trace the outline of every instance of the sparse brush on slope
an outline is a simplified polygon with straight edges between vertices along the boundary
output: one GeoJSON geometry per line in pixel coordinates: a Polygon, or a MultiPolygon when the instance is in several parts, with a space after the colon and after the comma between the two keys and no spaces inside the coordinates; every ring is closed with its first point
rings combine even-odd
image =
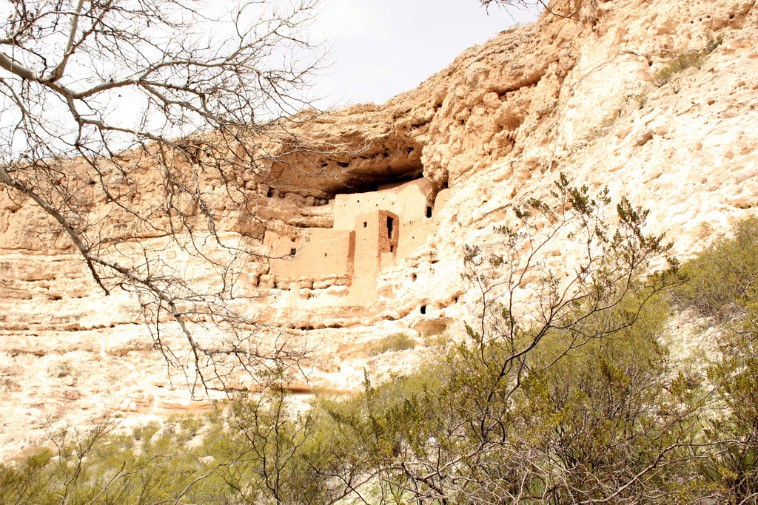
{"type": "Polygon", "coordinates": [[[243,398],[199,424],[176,423],[175,430],[144,430],[129,436],[97,432],[60,443],[57,457],[46,451],[0,469],[0,503],[62,503],[117,503],[365,503],[690,503],[705,499],[721,503],[753,503],[757,496],[758,364],[756,346],[758,303],[754,279],[758,220],[749,220],[736,227],[734,239],[724,239],[692,261],[653,275],[645,275],[648,261],[667,251],[662,238],[643,234],[646,213],[622,200],[617,207],[618,227],[610,230],[600,210],[609,202],[605,193],[593,198],[586,188],[574,188],[561,178],[550,202],[531,200],[516,212],[519,225],[499,230],[502,248],[495,252],[469,247],[466,273],[482,292],[481,312],[470,320],[468,333],[441,361],[429,363],[416,373],[376,386],[367,376],[362,393],[351,398],[322,398],[306,413],[293,413],[283,387],[262,396],[243,398]],[[674,310],[683,307],[701,310],[718,330],[721,356],[700,374],[675,369],[660,338],[674,310]],[[567,276],[550,275],[549,244],[565,233],[589,247],[567,276]],[[520,286],[525,276],[536,272],[537,305],[525,312],[520,286]],[[485,272],[492,267],[508,273],[509,284],[491,285],[485,272]],[[546,235],[533,233],[544,218],[553,224],[546,235]]]}

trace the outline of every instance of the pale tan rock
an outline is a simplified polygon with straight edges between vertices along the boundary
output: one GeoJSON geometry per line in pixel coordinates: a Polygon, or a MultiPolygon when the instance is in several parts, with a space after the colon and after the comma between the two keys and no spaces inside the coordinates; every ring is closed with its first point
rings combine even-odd
{"type": "MultiPolygon", "coordinates": [[[[537,23],[505,31],[487,43],[468,50],[421,85],[380,105],[355,105],[292,128],[317,152],[328,152],[333,145],[345,146],[345,154],[284,157],[271,165],[265,175],[240,174],[255,216],[245,215],[228,203],[218,181],[209,181],[211,200],[225,215],[220,229],[228,240],[246,240],[282,260],[251,264],[240,278],[240,303],[270,326],[271,339],[283,333],[313,351],[308,389],[353,390],[361,387],[364,369],[378,379],[409,371],[435,350],[423,347],[371,356],[359,354],[372,342],[402,332],[422,343],[446,335],[458,336],[478,301],[476,291],[461,278],[463,244],[496,246],[491,229],[508,222],[511,206],[531,196],[545,196],[560,171],[576,183],[602,188],[650,209],[650,232],[667,232],[678,256],[689,257],[738,220],[758,212],[758,8],[749,0],[672,0],[584,2],[561,0],[552,4],[559,12],[581,4],[576,21],[544,15],[537,23]],[[697,67],[686,69],[658,87],[653,80],[681,52],[703,50],[712,40],[723,40],[697,67]],[[372,230],[350,253],[350,238],[372,220],[372,230]],[[334,264],[309,266],[326,252],[341,255],[334,264]],[[388,216],[397,220],[388,234],[388,216]],[[298,255],[315,257],[299,264],[298,255]],[[416,177],[409,186],[396,184],[416,177]]],[[[168,380],[164,361],[151,348],[153,339],[139,322],[133,299],[125,292],[103,297],[64,237],[53,235],[47,218],[27,201],[2,190],[0,200],[0,419],[14,419],[0,428],[0,456],[7,456],[44,437],[46,419],[55,416],[59,423],[82,423],[105,414],[120,415],[124,426],[170,412],[208,409],[207,399],[193,399],[181,380],[168,380]]],[[[112,236],[136,235],[144,244],[162,243],[112,205],[102,201],[92,203],[92,215],[109,220],[112,236]]],[[[149,167],[135,158],[134,175],[145,181],[136,203],[148,205],[156,190],[149,167]]],[[[167,249],[166,259],[203,279],[212,277],[196,259],[167,249]]],[[[571,264],[571,244],[557,244],[551,257],[555,267],[571,264]]],[[[499,273],[492,269],[487,275],[497,281],[499,273]]]]}

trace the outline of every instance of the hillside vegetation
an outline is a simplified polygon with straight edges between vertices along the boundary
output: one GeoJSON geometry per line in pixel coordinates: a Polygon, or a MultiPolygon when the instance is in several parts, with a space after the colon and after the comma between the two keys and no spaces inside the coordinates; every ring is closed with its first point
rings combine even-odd
{"type": "Polygon", "coordinates": [[[723,238],[684,265],[669,257],[668,267],[645,275],[652,263],[668,256],[664,237],[644,234],[646,213],[621,199],[613,217],[601,214],[610,202],[606,194],[591,196],[586,188],[573,188],[561,177],[549,201],[533,200],[515,212],[515,226],[496,228],[504,253],[490,254],[473,245],[467,248],[465,276],[481,291],[481,313],[470,315],[467,334],[437,339],[438,355],[416,372],[376,386],[367,375],[363,392],[352,397],[321,397],[308,412],[294,412],[286,390],[287,370],[271,371],[271,393],[240,398],[208,416],[180,418],[161,426],[145,426],[128,433],[110,432],[107,423],[86,432],[57,432],[49,437],[55,445],[0,467],[0,503],[241,503],[596,503],[746,503],[758,499],[758,352],[756,338],[758,331],[758,218],[738,223],[731,238],[723,238]],[[664,336],[676,331],[678,321],[698,321],[700,335],[710,335],[716,345],[703,344],[703,355],[675,360],[664,336]],[[586,252],[568,271],[569,277],[556,276],[543,252],[547,241],[567,238],[586,245],[586,252]],[[528,304],[518,287],[530,277],[538,297],[528,304]],[[553,226],[545,242],[535,243],[531,230],[553,226]],[[488,284],[492,268],[508,283],[488,284]]]}

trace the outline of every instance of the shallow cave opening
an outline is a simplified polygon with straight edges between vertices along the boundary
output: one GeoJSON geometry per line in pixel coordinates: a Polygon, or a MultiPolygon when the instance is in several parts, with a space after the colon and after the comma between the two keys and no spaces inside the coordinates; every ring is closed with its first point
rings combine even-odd
{"type": "Polygon", "coordinates": [[[403,182],[421,177],[423,170],[422,162],[423,144],[414,136],[406,132],[395,130],[383,134],[374,132],[370,127],[367,132],[355,131],[346,135],[339,127],[332,138],[328,135],[323,136],[319,133],[316,139],[304,142],[301,149],[293,149],[288,153],[278,155],[272,161],[269,171],[271,178],[277,180],[280,186],[287,186],[290,192],[322,198],[329,195],[375,191],[377,186],[403,182]]]}
{"type": "Polygon", "coordinates": [[[345,183],[344,187],[333,194],[354,194],[378,191],[380,186],[391,184],[398,184],[414,180],[423,178],[423,167],[420,167],[411,173],[404,173],[402,174],[385,172],[381,177],[372,175],[363,176],[355,174],[345,183]]]}
{"type": "Polygon", "coordinates": [[[333,157],[328,162],[331,168],[332,181],[340,180],[339,187],[330,187],[330,192],[345,194],[359,193],[375,191],[383,185],[407,182],[422,177],[424,168],[421,161],[423,146],[412,138],[397,134],[393,134],[378,141],[374,138],[374,142],[367,147],[365,143],[359,147],[348,158],[347,153],[333,157]]]}

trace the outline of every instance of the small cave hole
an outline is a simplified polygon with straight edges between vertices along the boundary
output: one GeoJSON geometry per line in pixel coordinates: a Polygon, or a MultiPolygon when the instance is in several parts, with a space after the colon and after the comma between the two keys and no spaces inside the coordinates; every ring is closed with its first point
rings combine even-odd
{"type": "Polygon", "coordinates": [[[297,250],[295,248],[291,248],[290,251],[290,256],[295,256],[297,254],[297,250]]]}
{"type": "Polygon", "coordinates": [[[366,228],[367,228],[367,222],[363,222],[363,227],[366,228]]]}
{"type": "Polygon", "coordinates": [[[343,168],[347,168],[350,164],[349,162],[337,162],[338,166],[343,168]]]}
{"type": "Polygon", "coordinates": [[[426,216],[427,218],[431,218],[432,216],[432,208],[431,206],[427,206],[426,209],[426,216]]]}
{"type": "Polygon", "coordinates": [[[426,314],[426,307],[427,309],[426,305],[422,305],[420,308],[420,313],[422,314],[426,314]]]}
{"type": "Polygon", "coordinates": [[[417,279],[417,275],[414,273],[412,273],[410,277],[411,277],[411,280],[415,282],[417,279]]]}
{"type": "Polygon", "coordinates": [[[272,188],[268,188],[266,196],[269,198],[271,198],[273,195],[273,190],[272,188]]]}
{"type": "Polygon", "coordinates": [[[328,253],[326,253],[325,252],[324,257],[327,257],[328,255],[328,253]]]}

